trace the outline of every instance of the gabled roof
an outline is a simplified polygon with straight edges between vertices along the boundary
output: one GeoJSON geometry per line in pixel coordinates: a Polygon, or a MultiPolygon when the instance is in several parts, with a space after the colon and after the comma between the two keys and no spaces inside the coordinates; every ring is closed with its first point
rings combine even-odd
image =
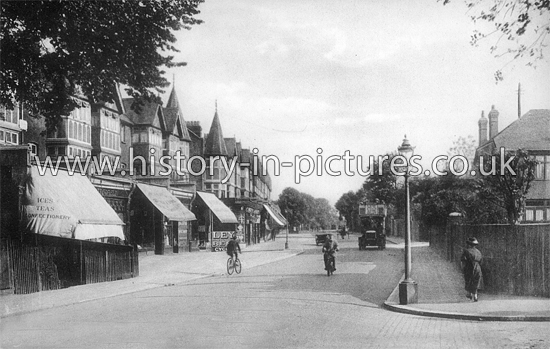
{"type": "Polygon", "coordinates": [[[216,111],[210,130],[206,138],[205,145],[205,149],[204,154],[210,156],[220,155],[223,156],[228,156],[228,152],[226,146],[223,135],[222,130],[217,111],[216,111]]]}
{"type": "Polygon", "coordinates": [[[118,83],[113,86],[113,92],[115,96],[113,103],[109,103],[102,101],[93,100],[89,97],[89,101],[94,104],[100,105],[108,108],[116,110],[119,114],[124,114],[126,111],[120,91],[120,87],[118,83]]]}
{"type": "Polygon", "coordinates": [[[495,149],[499,149],[503,147],[509,150],[515,150],[520,148],[526,150],[550,150],[550,109],[535,109],[529,111],[520,118],[516,120],[504,129],[493,138],[495,149]]]}
{"type": "Polygon", "coordinates": [[[163,112],[165,117],[166,123],[167,131],[182,138],[182,139],[190,141],[191,140],[186,126],[182,128],[182,120],[184,125],[185,125],[181,111],[177,108],[163,108],[163,112]]]}
{"type": "Polygon", "coordinates": [[[139,113],[131,109],[134,99],[132,98],[124,98],[123,101],[124,107],[126,111],[126,116],[136,125],[151,125],[159,128],[163,130],[167,130],[162,107],[160,104],[152,102],[145,102],[141,109],[139,113]]]}
{"type": "Polygon", "coordinates": [[[167,102],[167,106],[163,110],[165,117],[166,121],[167,131],[185,140],[189,141],[191,140],[187,128],[176,94],[175,86],[173,84],[171,93],[167,102]]]}

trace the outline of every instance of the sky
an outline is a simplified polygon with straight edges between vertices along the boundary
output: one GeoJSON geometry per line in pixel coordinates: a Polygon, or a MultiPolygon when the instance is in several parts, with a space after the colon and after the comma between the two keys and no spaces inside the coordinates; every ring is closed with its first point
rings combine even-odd
{"type": "MultiPolygon", "coordinates": [[[[208,132],[217,106],[224,137],[235,137],[246,148],[257,148],[261,155],[276,155],[281,162],[294,162],[296,156],[322,156],[323,161],[332,155],[343,156],[346,149],[351,155],[376,156],[396,151],[405,134],[427,168],[436,155],[445,155],[458,137],[473,136],[478,142],[478,120],[484,110],[486,117],[493,104],[499,112],[499,131],[517,119],[517,83],[522,85],[522,115],[531,109],[550,109],[550,65],[548,60],[539,63],[536,69],[525,66],[525,61],[509,63],[507,58],[495,58],[488,50],[496,41],[489,37],[476,48],[469,43],[473,30],[488,28],[470,21],[464,2],[456,0],[445,6],[435,0],[392,1],[254,0],[207,0],[198,7],[203,24],[176,33],[177,61],[187,61],[187,66],[167,70],[167,80],[174,80],[179,101],[186,121],[199,120],[204,132],[208,132]],[[495,84],[494,72],[504,66],[504,81],[495,84]]],[[[347,191],[359,189],[366,178],[359,175],[349,176],[344,174],[344,161],[333,161],[331,169],[342,175],[316,174],[301,177],[300,184],[296,184],[296,166],[281,168],[278,177],[269,167],[272,180],[272,199],[276,200],[284,188],[292,187],[318,198],[327,198],[332,205],[347,191]]],[[[302,160],[301,170],[306,172],[308,164],[302,160]]],[[[170,87],[163,99],[168,99],[170,87]]]]}

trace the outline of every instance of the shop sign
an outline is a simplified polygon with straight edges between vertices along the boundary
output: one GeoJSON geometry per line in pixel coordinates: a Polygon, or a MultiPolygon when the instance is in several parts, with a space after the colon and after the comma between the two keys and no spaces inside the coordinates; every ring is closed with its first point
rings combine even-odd
{"type": "Polygon", "coordinates": [[[212,252],[219,252],[226,251],[228,242],[230,241],[234,233],[238,234],[237,235],[237,240],[240,242],[244,241],[244,233],[242,230],[237,232],[229,231],[216,231],[212,232],[212,239],[211,246],[212,252]]]}
{"type": "Polygon", "coordinates": [[[96,188],[103,197],[114,197],[127,198],[127,192],[123,190],[114,189],[110,189],[106,188],[96,187],[96,188]]]}

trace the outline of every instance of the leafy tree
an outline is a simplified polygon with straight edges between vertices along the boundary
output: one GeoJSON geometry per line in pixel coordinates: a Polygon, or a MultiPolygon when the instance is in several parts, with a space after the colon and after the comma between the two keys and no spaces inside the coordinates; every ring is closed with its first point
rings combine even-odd
{"type": "Polygon", "coordinates": [[[347,191],[349,192],[343,194],[338,200],[335,204],[335,207],[338,211],[340,215],[344,217],[350,228],[353,230],[354,212],[358,211],[358,207],[360,202],[355,192],[351,191],[347,191]]]}
{"type": "Polygon", "coordinates": [[[291,225],[304,225],[309,229],[328,229],[338,220],[327,199],[321,198],[315,198],[309,194],[303,193],[291,187],[286,187],[281,193],[277,202],[281,211],[291,225]]]}
{"type": "Polygon", "coordinates": [[[398,177],[390,171],[390,161],[395,154],[389,153],[385,155],[388,159],[381,162],[376,159],[373,164],[374,168],[373,173],[364,181],[363,188],[366,194],[366,200],[373,201],[377,200],[388,205],[396,203],[396,197],[398,177]]]}
{"type": "MultiPolygon", "coordinates": [[[[469,10],[471,19],[475,22],[486,22],[492,24],[492,32],[484,32],[475,30],[471,38],[471,44],[475,46],[482,40],[488,37],[495,37],[494,43],[490,48],[491,53],[497,57],[508,56],[511,60],[526,59],[527,65],[536,66],[537,62],[544,59],[544,50],[549,45],[550,31],[550,1],[546,0],[491,0],[487,1],[475,0],[464,0],[469,10]],[[505,43],[510,44],[507,48],[505,43]]],[[[498,70],[495,74],[495,79],[500,82],[503,78],[502,70],[498,70]]],[[[452,0],[443,0],[443,4],[447,4],[452,0]]]]}
{"type": "Polygon", "coordinates": [[[68,115],[77,105],[70,97],[80,93],[97,101],[115,101],[115,83],[127,86],[127,92],[138,100],[161,102],[158,94],[165,92],[161,89],[169,84],[164,76],[163,67],[184,66],[185,62],[175,62],[171,53],[179,51],[172,45],[176,41],[173,31],[188,29],[202,21],[193,17],[199,13],[197,7],[204,0],[108,1],[96,0],[78,1],[74,0],[66,1],[55,0],[51,1],[0,1],[0,40],[2,44],[0,78],[0,103],[11,109],[18,101],[34,116],[44,116],[49,129],[55,128],[61,115],[68,115]]]}
{"type": "Polygon", "coordinates": [[[514,152],[500,152],[484,158],[482,163],[485,170],[488,175],[483,175],[480,182],[479,190],[482,198],[506,210],[509,224],[516,224],[524,212],[525,206],[526,196],[533,180],[534,180],[537,161],[524,150],[520,149],[514,152]],[[491,166],[493,162],[492,158],[494,158],[495,167],[491,166]],[[508,164],[509,168],[500,164],[508,164]]]}
{"type": "Polygon", "coordinates": [[[278,200],[278,204],[280,208],[282,213],[284,214],[290,225],[294,226],[299,225],[305,222],[306,216],[306,205],[305,201],[303,197],[299,191],[290,187],[288,187],[283,190],[279,196],[278,200]]]}
{"type": "Polygon", "coordinates": [[[480,190],[479,179],[470,177],[460,177],[450,174],[446,176],[434,177],[427,177],[414,181],[411,187],[413,207],[418,207],[419,211],[417,213],[421,222],[428,226],[445,224],[450,213],[455,212],[461,213],[465,221],[472,224],[493,223],[501,223],[506,221],[506,212],[502,209],[493,205],[488,205],[487,202],[480,198],[480,190]]]}
{"type": "MultiPolygon", "coordinates": [[[[467,165],[470,166],[472,165],[474,161],[476,149],[476,142],[473,136],[469,135],[468,137],[459,136],[458,138],[453,141],[453,144],[447,153],[449,158],[459,155],[464,157],[467,161],[467,165]]],[[[460,172],[464,169],[465,164],[460,161],[454,161],[454,167],[455,171],[460,172]]],[[[447,169],[449,169],[450,163],[450,159],[447,163],[447,169]]],[[[466,174],[469,175],[469,171],[472,167],[469,167],[466,174]]]]}

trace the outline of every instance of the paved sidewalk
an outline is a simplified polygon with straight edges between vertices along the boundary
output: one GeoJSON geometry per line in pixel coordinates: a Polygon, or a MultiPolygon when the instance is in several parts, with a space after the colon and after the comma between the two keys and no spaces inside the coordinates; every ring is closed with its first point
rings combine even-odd
{"type": "MultiPolygon", "coordinates": [[[[397,286],[384,304],[387,309],[399,312],[425,316],[484,321],[550,321],[550,298],[525,297],[479,293],[479,302],[474,302],[466,298],[462,274],[455,265],[447,261],[439,255],[425,243],[413,243],[411,247],[412,251],[412,277],[418,284],[418,304],[399,305],[399,294],[397,286]]],[[[388,237],[388,248],[404,248],[403,239],[388,237]]]]}
{"type": "MultiPolygon", "coordinates": [[[[19,295],[6,295],[0,296],[0,318],[7,316],[78,303],[117,296],[159,287],[169,286],[200,278],[226,274],[226,268],[227,254],[219,252],[194,252],[186,253],[159,255],[140,253],[139,258],[140,275],[136,278],[76,286],[58,290],[19,295]]],[[[249,268],[289,258],[303,252],[298,243],[293,245],[294,249],[284,250],[285,241],[284,237],[278,237],[276,241],[269,241],[243,248],[241,258],[243,273],[249,268]]]]}

